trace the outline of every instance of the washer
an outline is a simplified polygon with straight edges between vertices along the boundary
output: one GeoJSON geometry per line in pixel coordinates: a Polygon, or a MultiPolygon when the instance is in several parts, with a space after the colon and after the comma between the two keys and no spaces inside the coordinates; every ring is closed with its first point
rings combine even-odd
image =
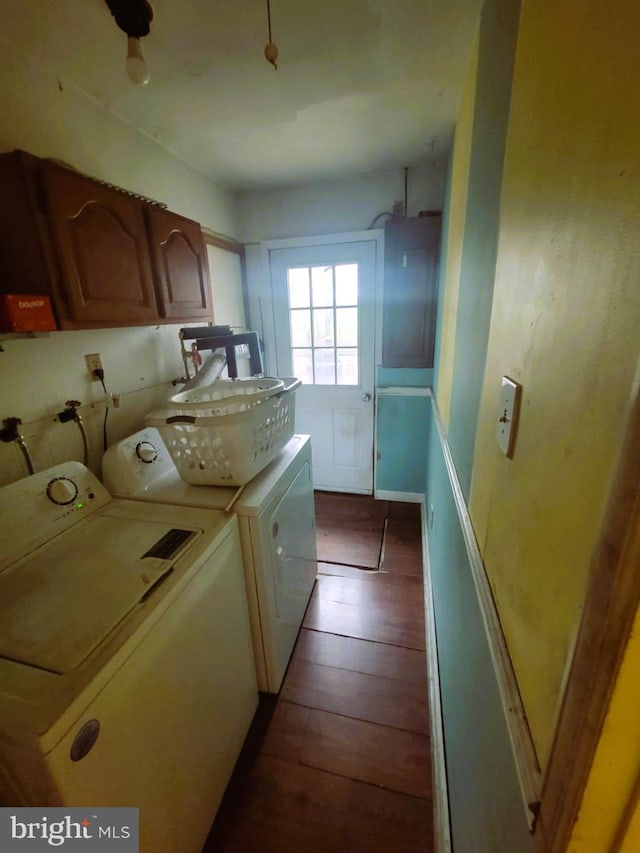
{"type": "Polygon", "coordinates": [[[140,810],[140,849],[146,853],[200,853],[250,725],[258,699],[237,521],[225,513],[112,499],[100,482],[80,463],[65,463],[0,489],[0,799],[4,805],[61,806],[137,806],[140,810]]]}
{"type": "Polygon", "coordinates": [[[189,485],[183,481],[158,431],[147,427],[108,449],[103,459],[103,480],[112,493],[129,499],[220,509],[234,513],[238,518],[259,690],[274,693],[279,691],[316,578],[317,556],[310,436],[294,435],[280,454],[247,485],[239,489],[214,486],[189,485]]]}

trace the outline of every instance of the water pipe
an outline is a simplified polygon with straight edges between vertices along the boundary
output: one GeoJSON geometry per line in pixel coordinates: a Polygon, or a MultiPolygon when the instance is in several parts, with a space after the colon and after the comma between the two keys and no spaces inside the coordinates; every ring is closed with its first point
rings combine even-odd
{"type": "Polygon", "coordinates": [[[22,422],[20,418],[12,417],[3,419],[3,427],[0,431],[0,440],[7,443],[14,441],[18,444],[24,456],[29,474],[30,475],[35,474],[35,467],[24,438],[18,429],[22,422]]]}
{"type": "Polygon", "coordinates": [[[75,400],[68,400],[65,404],[65,409],[58,413],[59,422],[64,423],[73,420],[77,425],[81,434],[83,445],[83,464],[88,468],[88,438],[84,422],[78,410],[82,402],[75,400]]]}

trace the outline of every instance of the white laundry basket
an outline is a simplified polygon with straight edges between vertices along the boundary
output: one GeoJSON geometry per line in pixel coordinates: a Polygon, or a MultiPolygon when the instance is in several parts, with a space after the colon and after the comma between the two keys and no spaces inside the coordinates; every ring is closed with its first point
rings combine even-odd
{"type": "Polygon", "coordinates": [[[209,386],[177,394],[172,397],[164,409],[155,411],[146,416],[146,423],[158,429],[183,480],[191,484],[240,486],[247,483],[272,461],[294,434],[295,392],[302,383],[297,378],[279,379],[261,379],[219,380],[209,386]]]}

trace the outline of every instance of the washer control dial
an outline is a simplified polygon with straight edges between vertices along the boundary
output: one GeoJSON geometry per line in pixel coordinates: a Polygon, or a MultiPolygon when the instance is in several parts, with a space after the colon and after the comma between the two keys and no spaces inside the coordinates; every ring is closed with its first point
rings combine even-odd
{"type": "Polygon", "coordinates": [[[145,440],[138,443],[136,447],[136,456],[143,462],[149,464],[153,462],[157,459],[158,453],[157,448],[150,442],[145,440]]]}
{"type": "Polygon", "coordinates": [[[78,488],[75,482],[69,478],[64,476],[52,479],[47,485],[46,489],[46,493],[49,500],[58,505],[67,505],[73,503],[78,495],[78,488]]]}

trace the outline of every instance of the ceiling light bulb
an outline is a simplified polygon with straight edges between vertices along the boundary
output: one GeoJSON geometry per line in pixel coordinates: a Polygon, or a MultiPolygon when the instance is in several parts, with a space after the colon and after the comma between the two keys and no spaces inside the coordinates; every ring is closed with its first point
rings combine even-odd
{"type": "Polygon", "coordinates": [[[128,49],[126,61],[126,72],[131,81],[142,86],[146,85],[150,79],[150,71],[142,53],[139,39],[134,37],[128,36],[128,49]]]}

